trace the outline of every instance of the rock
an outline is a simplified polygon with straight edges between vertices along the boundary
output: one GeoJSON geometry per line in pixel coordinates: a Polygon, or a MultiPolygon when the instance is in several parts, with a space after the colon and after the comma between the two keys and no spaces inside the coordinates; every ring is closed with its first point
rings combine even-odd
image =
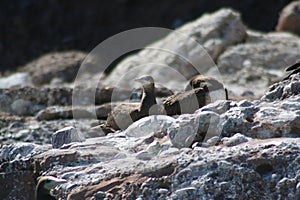
{"type": "MultiPolygon", "coordinates": [[[[24,139],[25,142],[25,139],[24,138],[28,137],[27,138],[30,136],[30,130],[26,129],[23,130],[21,130],[17,132],[17,133],[13,135],[13,138],[17,140],[21,140],[24,139]]],[[[34,140],[29,141],[31,142],[34,140]]]]}
{"type": "Polygon", "coordinates": [[[141,151],[137,153],[136,158],[142,160],[151,160],[152,159],[154,155],[150,153],[147,151],[141,151]]]}
{"type": "Polygon", "coordinates": [[[158,153],[159,149],[160,151],[161,146],[159,142],[158,141],[154,141],[147,147],[146,151],[148,151],[150,153],[154,154],[158,153]]]}
{"type": "Polygon", "coordinates": [[[221,133],[218,126],[219,122],[219,115],[213,112],[209,111],[205,111],[201,112],[197,112],[194,114],[187,114],[181,115],[177,118],[175,122],[171,124],[167,131],[171,142],[173,146],[178,148],[189,147],[195,142],[199,141],[202,142],[206,137],[210,138],[216,135],[220,135],[221,133]]]}
{"type": "Polygon", "coordinates": [[[224,145],[229,147],[239,145],[239,144],[247,142],[251,140],[251,138],[245,136],[239,133],[236,134],[229,138],[225,137],[221,139],[223,140],[220,141],[222,141],[224,145]]]}
{"type": "Polygon", "coordinates": [[[153,136],[158,133],[166,133],[166,132],[168,128],[175,120],[174,118],[168,116],[162,115],[153,115],[141,119],[135,122],[128,127],[124,132],[126,136],[130,137],[143,138],[147,138],[153,136]]]}
{"type": "Polygon", "coordinates": [[[263,96],[269,85],[281,79],[284,74],[284,68],[294,63],[299,59],[299,55],[294,53],[299,51],[300,45],[300,38],[287,33],[272,33],[264,34],[248,31],[248,37],[245,43],[236,45],[228,48],[218,58],[218,72],[216,69],[212,69],[206,74],[213,76],[217,73],[221,73],[226,87],[237,95],[240,95],[245,92],[253,92],[257,96],[263,96]],[[236,76],[232,76],[233,72],[236,76]]]}
{"type": "Polygon", "coordinates": [[[43,105],[35,104],[30,101],[22,99],[16,99],[16,100],[12,102],[11,106],[11,110],[13,114],[15,114],[23,116],[28,116],[33,115],[38,111],[44,108],[44,106],[43,105]]]}
{"type": "Polygon", "coordinates": [[[250,133],[251,128],[253,125],[254,117],[255,113],[260,109],[256,106],[251,106],[249,107],[234,107],[229,110],[221,115],[220,118],[220,125],[222,128],[222,136],[229,137],[230,137],[236,133],[242,133],[245,135],[249,135],[250,133]]]}
{"type": "Polygon", "coordinates": [[[30,106],[33,104],[30,101],[22,99],[18,99],[16,100],[11,104],[11,108],[14,113],[21,115],[32,114],[29,112],[30,106]]]}
{"type": "Polygon", "coordinates": [[[210,147],[208,146],[213,146],[217,144],[219,141],[220,143],[220,137],[219,136],[216,136],[212,137],[206,141],[206,142],[201,145],[205,147],[206,146],[210,147]]]}
{"type": "Polygon", "coordinates": [[[294,1],[284,7],[280,14],[280,19],[279,17],[278,23],[276,27],[276,31],[286,31],[298,34],[299,36],[300,34],[300,1],[294,1]]]}
{"type": "Polygon", "coordinates": [[[32,78],[32,82],[36,85],[41,85],[49,83],[52,79],[57,78],[61,79],[64,82],[68,82],[73,81],[76,77],[78,71],[82,62],[86,55],[85,53],[77,51],[69,51],[71,52],[50,53],[43,56],[34,61],[27,64],[23,69],[24,70],[29,72],[32,78]]]}
{"type": "Polygon", "coordinates": [[[198,112],[207,111],[211,111],[216,113],[220,115],[221,114],[225,113],[227,111],[232,107],[235,107],[236,106],[235,102],[233,102],[229,100],[223,101],[225,100],[219,100],[215,102],[214,102],[203,107],[196,112],[196,113],[198,112]]]}
{"type": "MultiPolygon", "coordinates": [[[[57,198],[69,198],[74,199],[81,198],[85,193],[85,199],[102,194],[112,194],[112,198],[135,198],[151,199],[158,198],[162,193],[177,199],[198,197],[209,198],[241,198],[245,199],[267,197],[274,199],[281,196],[295,197],[297,192],[291,188],[296,188],[299,164],[299,139],[289,138],[283,138],[260,140],[255,139],[233,147],[220,147],[216,146],[208,148],[197,147],[192,150],[172,148],[155,156],[145,157],[147,151],[138,151],[145,154],[139,159],[134,150],[138,146],[147,150],[147,145],[141,145],[135,140],[129,141],[136,144],[128,145],[127,138],[118,137],[107,137],[89,139],[81,143],[71,143],[63,149],[50,149],[46,146],[43,148],[38,145],[34,148],[30,147],[24,156],[33,160],[30,162],[21,161],[17,155],[9,157],[1,152],[8,152],[7,147],[0,149],[2,175],[0,181],[10,193],[0,193],[2,199],[15,196],[26,189],[32,192],[35,186],[32,179],[28,179],[29,175],[35,173],[60,177],[68,179],[63,187],[56,188],[54,192],[57,198]],[[12,185],[8,184],[8,178],[17,178],[11,176],[18,171],[20,179],[12,185]],[[28,187],[17,190],[15,186],[22,184],[24,180],[30,181],[28,187]],[[277,174],[282,177],[274,178],[273,174],[277,174]],[[127,156],[117,156],[121,153],[127,156]],[[275,188],[276,194],[271,190],[275,188]],[[265,188],[258,191],[257,188],[265,188]],[[22,162],[24,166],[20,168],[22,162]],[[100,191],[104,193],[96,193],[100,191]]],[[[10,146],[12,153],[15,147],[10,146]]],[[[25,194],[30,197],[30,193],[25,194]]]]}
{"type": "Polygon", "coordinates": [[[262,98],[262,100],[267,101],[274,101],[279,99],[283,99],[291,96],[299,94],[300,84],[299,82],[300,78],[300,74],[294,74],[289,81],[285,81],[276,83],[270,86],[268,91],[266,93],[262,98]]]}
{"type": "Polygon", "coordinates": [[[28,73],[24,72],[23,73],[19,72],[20,73],[15,73],[10,75],[10,76],[5,77],[1,77],[0,80],[0,88],[4,88],[19,87],[32,86],[31,79],[28,73]]]}
{"type": "MultiPolygon", "coordinates": [[[[255,115],[254,121],[257,123],[251,128],[251,137],[263,138],[284,137],[288,136],[299,137],[298,133],[300,121],[300,113],[299,111],[300,105],[298,101],[294,106],[294,109],[288,108],[279,108],[283,105],[280,103],[275,104],[275,106],[271,106],[270,103],[265,103],[255,115]]],[[[299,98],[296,99],[299,100],[299,98]]]]}
{"type": "Polygon", "coordinates": [[[64,144],[68,144],[74,142],[82,142],[83,140],[77,131],[74,127],[67,127],[62,129],[61,129],[55,132],[52,137],[52,147],[55,148],[59,148],[63,146],[64,144]]]}
{"type": "Polygon", "coordinates": [[[28,157],[29,155],[33,156],[35,152],[33,150],[38,146],[32,143],[17,143],[15,144],[7,145],[3,146],[0,150],[0,159],[1,163],[6,161],[10,161],[24,157],[28,157]]]}
{"type": "Polygon", "coordinates": [[[176,191],[175,190],[175,194],[172,197],[172,199],[179,199],[177,200],[184,199],[189,199],[194,197],[195,196],[196,188],[194,187],[189,187],[187,188],[183,188],[176,191]]]}
{"type": "Polygon", "coordinates": [[[74,115],[77,119],[106,119],[108,114],[111,110],[111,109],[117,105],[118,104],[112,103],[107,103],[102,105],[94,107],[92,106],[50,106],[38,112],[36,116],[36,119],[41,121],[44,120],[67,119],[73,119],[74,115]]]}
{"type": "MultiPolygon", "coordinates": [[[[81,88],[76,88],[74,89],[66,87],[56,88],[51,88],[23,87],[25,88],[20,88],[0,89],[0,111],[4,112],[13,113],[15,112],[19,114],[29,115],[33,115],[47,106],[52,106],[56,105],[63,106],[92,106],[101,104],[113,101],[117,101],[126,100],[130,98],[131,91],[124,89],[120,89],[111,87],[81,88]]],[[[98,113],[100,118],[104,117],[109,110],[108,105],[104,105],[96,108],[97,115],[98,113]]],[[[70,116],[66,110],[61,116],[64,115],[70,116]]],[[[77,113],[79,118],[80,118],[82,112],[74,112],[77,113]]],[[[49,113],[49,111],[44,111],[45,114],[49,113]]],[[[52,114],[55,115],[60,115],[58,114],[52,114]]]]}
{"type": "Polygon", "coordinates": [[[246,31],[245,27],[241,21],[239,14],[229,9],[222,9],[212,14],[207,14],[198,19],[183,26],[170,33],[166,37],[155,43],[148,46],[156,48],[146,48],[135,55],[129,57],[120,62],[107,78],[105,79],[103,84],[111,85],[115,85],[115,80],[119,80],[118,85],[124,87],[131,87],[132,80],[136,77],[146,74],[153,76],[155,81],[171,89],[183,89],[186,84],[188,78],[200,73],[205,73],[209,68],[216,67],[211,57],[215,60],[227,47],[242,41],[246,38],[246,31]],[[179,57],[181,56],[185,57],[186,61],[179,57]],[[175,52],[171,54],[167,52],[175,52]]]}

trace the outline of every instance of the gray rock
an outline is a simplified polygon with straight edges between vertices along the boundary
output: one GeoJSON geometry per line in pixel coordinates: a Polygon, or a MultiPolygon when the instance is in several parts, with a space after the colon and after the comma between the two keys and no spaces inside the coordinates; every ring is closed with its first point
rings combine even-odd
{"type": "Polygon", "coordinates": [[[280,99],[282,99],[295,95],[299,94],[300,88],[300,84],[299,79],[300,81],[300,75],[298,74],[296,74],[291,76],[290,80],[288,80],[281,82],[276,83],[270,86],[269,89],[266,93],[262,98],[262,100],[267,101],[272,101],[280,99]]]}
{"type": "Polygon", "coordinates": [[[216,113],[220,115],[221,114],[225,113],[227,111],[232,107],[238,106],[235,104],[237,103],[227,100],[219,100],[215,102],[214,102],[203,107],[197,111],[196,110],[196,114],[198,112],[207,111],[211,111],[216,113]]]}
{"type": "Polygon", "coordinates": [[[150,160],[155,156],[147,151],[141,151],[137,153],[136,158],[142,160],[150,160]]]}
{"type": "Polygon", "coordinates": [[[150,153],[154,154],[158,153],[161,147],[160,143],[158,141],[154,141],[147,147],[146,151],[148,151],[150,153]]]}
{"type": "Polygon", "coordinates": [[[148,138],[160,132],[165,133],[167,129],[175,120],[174,118],[168,116],[162,115],[152,115],[154,116],[149,116],[141,119],[137,121],[132,124],[124,131],[125,135],[129,137],[144,138],[148,138]]]}
{"type": "Polygon", "coordinates": [[[16,99],[16,100],[12,102],[10,111],[14,114],[24,116],[28,116],[33,115],[45,107],[44,105],[36,104],[28,100],[25,100],[21,98],[20,99],[16,99]]]}
{"type": "Polygon", "coordinates": [[[59,148],[63,146],[64,144],[68,144],[74,142],[82,142],[83,140],[83,139],[79,134],[76,129],[77,128],[71,127],[66,127],[64,128],[59,130],[54,133],[52,137],[52,147],[55,148],[59,148]]]}
{"type": "Polygon", "coordinates": [[[229,138],[225,137],[221,139],[223,140],[220,141],[222,141],[224,145],[229,147],[234,146],[247,142],[251,140],[251,138],[245,136],[239,133],[236,134],[229,138]]]}
{"type": "Polygon", "coordinates": [[[204,146],[213,146],[219,142],[220,141],[220,137],[219,136],[215,136],[213,137],[212,137],[209,139],[203,144],[201,145],[204,146]]]}
{"type": "Polygon", "coordinates": [[[32,86],[31,79],[28,73],[24,72],[22,73],[16,73],[6,77],[0,77],[0,88],[4,88],[19,87],[32,86]]]}
{"type": "Polygon", "coordinates": [[[196,189],[195,187],[186,187],[188,188],[183,188],[176,191],[175,190],[175,194],[173,196],[172,194],[172,199],[179,199],[177,200],[184,199],[189,199],[194,198],[195,193],[196,189]]]}
{"type": "Polygon", "coordinates": [[[207,14],[198,19],[183,26],[177,29],[159,41],[149,46],[155,48],[147,48],[136,54],[125,59],[120,63],[116,67],[109,76],[105,79],[104,83],[110,85],[115,84],[115,80],[119,80],[119,87],[131,87],[133,78],[148,74],[154,77],[155,81],[171,89],[183,89],[187,81],[181,76],[190,77],[199,73],[204,74],[210,67],[216,67],[213,61],[228,47],[244,40],[246,36],[246,30],[240,18],[239,14],[229,9],[222,9],[212,14],[207,14]],[[188,62],[185,61],[179,56],[183,56],[188,62]],[[195,71],[195,67],[200,69],[195,71]],[[153,64],[154,60],[157,64],[153,64]]]}
{"type": "Polygon", "coordinates": [[[221,133],[220,127],[218,126],[219,122],[219,115],[213,112],[209,111],[205,111],[201,112],[197,112],[194,114],[188,114],[180,115],[176,120],[168,129],[168,134],[171,142],[173,146],[178,148],[189,147],[195,142],[200,141],[202,142],[205,138],[208,139],[216,135],[220,135],[221,133]]]}
{"type": "MultiPolygon", "coordinates": [[[[300,45],[300,38],[296,36],[286,33],[274,33],[264,34],[248,31],[248,38],[245,43],[236,45],[228,48],[218,58],[218,69],[222,75],[226,87],[233,91],[237,96],[247,91],[251,91],[257,96],[263,95],[267,90],[269,85],[279,80],[283,77],[285,68],[299,59],[299,55],[294,53],[299,51],[300,45]]],[[[214,74],[219,73],[216,69],[211,69],[208,73],[208,75],[214,76],[214,74]]]]}
{"type": "MultiPolygon", "coordinates": [[[[298,131],[300,122],[300,112],[298,111],[289,110],[280,108],[280,104],[276,107],[269,107],[267,103],[264,107],[260,108],[261,109],[257,112],[254,120],[257,122],[251,129],[251,135],[252,137],[263,138],[282,137],[292,135],[298,137],[299,135],[298,131]]],[[[300,104],[298,102],[298,108],[300,108],[300,104]]]]}
{"type": "Polygon", "coordinates": [[[32,143],[15,143],[17,144],[5,145],[0,149],[0,160],[1,162],[14,160],[15,159],[19,159],[22,157],[26,157],[30,155],[34,155],[32,154],[33,150],[38,146],[32,143]]]}
{"type": "Polygon", "coordinates": [[[220,116],[221,117],[220,121],[220,125],[223,129],[222,132],[222,136],[229,137],[235,134],[236,133],[242,133],[249,136],[251,128],[253,125],[254,118],[254,114],[258,111],[258,109],[255,105],[251,107],[234,107],[229,110],[220,116]]]}
{"type": "Polygon", "coordinates": [[[85,53],[77,51],[69,51],[71,52],[51,53],[43,56],[32,62],[27,64],[22,70],[29,72],[32,78],[32,82],[36,85],[42,85],[50,82],[53,78],[58,78],[64,82],[68,82],[73,80],[76,78],[77,72],[82,62],[86,55],[85,53]]]}

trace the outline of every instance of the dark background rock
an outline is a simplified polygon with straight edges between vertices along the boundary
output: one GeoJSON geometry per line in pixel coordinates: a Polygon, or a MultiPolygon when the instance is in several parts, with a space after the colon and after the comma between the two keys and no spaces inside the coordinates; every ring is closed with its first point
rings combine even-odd
{"type": "Polygon", "coordinates": [[[284,8],[281,12],[280,17],[278,21],[278,25],[276,26],[276,30],[279,31],[288,31],[293,32],[297,34],[300,34],[300,2],[299,0],[293,2],[284,8]]]}
{"type": "Polygon", "coordinates": [[[32,0],[14,1],[4,0],[0,2],[0,58],[1,62],[0,67],[0,71],[12,70],[48,52],[75,49],[85,51],[90,51],[100,42],[113,35],[132,28],[148,26],[154,26],[170,28],[174,28],[179,25],[190,20],[197,18],[205,12],[211,12],[223,7],[231,7],[241,12],[243,21],[251,28],[266,31],[274,30],[277,22],[280,10],[292,0],[285,0],[278,1],[268,0],[264,1],[254,0],[239,1],[233,0],[216,1],[202,0],[196,0],[177,2],[170,0],[157,3],[157,1],[151,0],[142,1],[130,0],[99,1],[93,0],[85,1],[84,4],[67,1],[50,0],[41,2],[32,0]]]}

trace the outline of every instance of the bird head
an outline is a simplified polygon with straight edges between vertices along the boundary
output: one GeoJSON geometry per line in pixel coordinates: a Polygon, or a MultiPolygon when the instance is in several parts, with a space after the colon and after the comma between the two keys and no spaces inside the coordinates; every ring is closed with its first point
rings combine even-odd
{"type": "Polygon", "coordinates": [[[144,75],[146,76],[142,76],[139,78],[135,79],[135,81],[144,84],[142,85],[149,84],[153,84],[154,83],[154,79],[150,76],[148,75],[144,75]]]}

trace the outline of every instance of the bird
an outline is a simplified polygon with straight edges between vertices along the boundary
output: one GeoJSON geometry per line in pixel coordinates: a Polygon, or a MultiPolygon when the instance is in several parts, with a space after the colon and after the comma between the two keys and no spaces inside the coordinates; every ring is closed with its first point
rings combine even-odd
{"type": "Polygon", "coordinates": [[[207,91],[203,88],[198,88],[187,91],[181,92],[168,97],[163,103],[163,107],[167,115],[171,116],[173,115],[177,115],[196,112],[195,111],[198,109],[208,104],[210,101],[207,91]]]}
{"type": "Polygon", "coordinates": [[[57,186],[66,182],[66,180],[65,179],[61,179],[51,176],[43,176],[39,178],[38,181],[35,192],[35,199],[38,200],[53,200],[57,199],[53,196],[52,197],[51,190],[53,189],[57,186]]]}
{"type": "Polygon", "coordinates": [[[222,83],[211,77],[206,76],[202,75],[197,75],[190,79],[188,84],[186,87],[184,92],[180,92],[174,95],[170,96],[163,102],[163,106],[167,115],[177,115],[189,113],[194,113],[198,109],[218,99],[224,99],[224,98],[228,99],[227,91],[224,87],[222,83]]]}
{"type": "Polygon", "coordinates": [[[111,128],[115,130],[123,130],[125,129],[134,122],[144,117],[149,116],[149,112],[152,106],[157,104],[156,100],[154,79],[150,76],[149,75],[145,75],[137,79],[135,79],[135,81],[141,83],[143,89],[141,101],[139,102],[124,103],[120,104],[113,109],[108,115],[105,126],[111,128]]]}
{"type": "Polygon", "coordinates": [[[282,81],[287,80],[289,79],[291,75],[296,74],[300,72],[300,58],[296,63],[290,66],[285,69],[286,72],[289,72],[287,75],[282,78],[282,81]]]}
{"type": "MultiPolygon", "coordinates": [[[[214,78],[209,76],[199,75],[195,75],[197,76],[192,77],[189,82],[185,89],[185,91],[186,91],[197,88],[203,88],[209,92],[221,90],[219,91],[221,94],[223,89],[225,92],[225,97],[227,101],[228,99],[228,92],[224,85],[214,78]]],[[[223,95],[222,93],[221,95],[223,95]]]]}

